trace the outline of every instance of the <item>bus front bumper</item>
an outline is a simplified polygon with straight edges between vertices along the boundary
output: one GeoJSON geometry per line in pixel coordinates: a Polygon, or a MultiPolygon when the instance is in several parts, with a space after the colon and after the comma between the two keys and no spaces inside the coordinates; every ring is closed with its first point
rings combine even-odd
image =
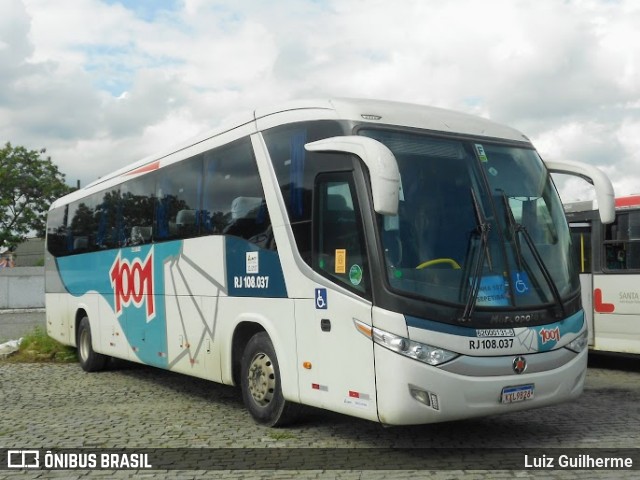
{"type": "Polygon", "coordinates": [[[587,349],[577,354],[568,362],[557,368],[541,372],[494,376],[470,376],[453,373],[405,357],[375,344],[375,353],[378,417],[383,424],[394,425],[425,424],[515,412],[547,406],[576,399],[582,392],[587,370],[587,349]],[[503,403],[503,392],[511,387],[519,387],[528,393],[524,397],[533,396],[524,400],[503,403]]]}

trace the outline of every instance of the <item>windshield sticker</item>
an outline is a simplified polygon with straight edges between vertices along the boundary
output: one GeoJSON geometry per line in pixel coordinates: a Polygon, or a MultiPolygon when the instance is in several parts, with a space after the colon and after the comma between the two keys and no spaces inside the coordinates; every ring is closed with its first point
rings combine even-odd
{"type": "Polygon", "coordinates": [[[526,272],[516,272],[512,274],[512,282],[516,295],[523,295],[528,293],[530,284],[529,281],[528,276],[526,272]]]}
{"type": "Polygon", "coordinates": [[[483,147],[481,144],[475,144],[476,151],[479,159],[482,163],[487,163],[488,161],[488,157],[487,157],[483,147]]]}
{"type": "Polygon", "coordinates": [[[349,273],[349,278],[352,285],[357,286],[361,283],[363,275],[362,268],[357,264],[355,264],[350,268],[349,273]]]}
{"type": "Polygon", "coordinates": [[[491,167],[488,169],[488,173],[495,177],[496,176],[498,175],[498,170],[493,167],[491,167]]]}
{"type": "Polygon", "coordinates": [[[501,275],[483,276],[480,282],[479,291],[476,303],[476,305],[483,306],[508,306],[509,304],[507,294],[507,290],[504,279],[501,275]]]}
{"type": "Polygon", "coordinates": [[[335,249],[335,273],[340,274],[346,274],[346,249],[335,249]]]}

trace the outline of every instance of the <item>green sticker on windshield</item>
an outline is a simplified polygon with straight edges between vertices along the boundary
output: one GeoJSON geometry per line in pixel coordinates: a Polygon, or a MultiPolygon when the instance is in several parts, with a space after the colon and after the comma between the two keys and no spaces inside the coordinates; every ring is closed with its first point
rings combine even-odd
{"type": "Polygon", "coordinates": [[[361,283],[363,274],[362,269],[358,264],[355,264],[350,268],[349,273],[349,278],[351,282],[354,286],[358,286],[361,283]]]}
{"type": "Polygon", "coordinates": [[[488,161],[488,157],[487,157],[483,147],[481,144],[475,144],[476,151],[479,159],[482,163],[487,163],[488,161]]]}

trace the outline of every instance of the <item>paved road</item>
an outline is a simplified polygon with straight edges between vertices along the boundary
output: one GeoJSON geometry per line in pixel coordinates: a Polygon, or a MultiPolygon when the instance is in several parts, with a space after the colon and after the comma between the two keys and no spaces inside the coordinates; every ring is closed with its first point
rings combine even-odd
{"type": "MultiPolygon", "coordinates": [[[[248,450],[225,450],[227,456],[266,447],[279,455],[295,455],[314,463],[314,455],[328,456],[326,465],[340,466],[341,459],[331,456],[333,448],[455,448],[467,456],[491,448],[518,448],[522,449],[573,448],[585,453],[594,448],[639,448],[640,441],[640,361],[595,362],[589,370],[585,392],[578,402],[519,414],[427,426],[384,428],[377,424],[319,410],[309,410],[304,420],[296,426],[283,429],[268,429],[256,426],[245,412],[238,389],[138,365],[120,364],[104,372],[89,374],[82,372],[78,365],[22,364],[0,363],[0,447],[11,448],[218,448],[236,448],[248,450]]],[[[142,474],[149,478],[336,478],[421,478],[428,473],[405,470],[390,472],[379,470],[386,464],[374,459],[375,468],[363,474],[361,465],[357,470],[212,471],[149,471],[141,473],[122,471],[115,473],[116,478],[138,478],[142,474]]],[[[463,471],[456,469],[431,472],[433,478],[571,478],[637,478],[638,471],[463,471]]],[[[33,478],[86,478],[86,471],[29,472],[33,478]]],[[[0,470],[0,478],[18,478],[16,471],[0,470]]],[[[111,477],[113,472],[93,471],[90,476],[111,477]]],[[[500,469],[499,457],[494,468],[500,469]]]]}
{"type": "Polygon", "coordinates": [[[37,326],[44,328],[46,327],[45,314],[44,309],[27,309],[25,310],[0,310],[0,343],[9,340],[16,340],[30,332],[37,326]]]}
{"type": "MultiPolygon", "coordinates": [[[[0,363],[0,448],[222,448],[237,447],[249,452],[267,447],[282,455],[301,455],[310,462],[317,461],[313,456],[332,455],[335,448],[454,448],[466,455],[489,448],[576,448],[578,452],[589,452],[591,448],[639,448],[640,441],[640,360],[594,357],[590,364],[585,393],[577,403],[499,417],[429,426],[384,428],[376,424],[318,410],[309,410],[299,424],[291,428],[274,430],[257,427],[245,412],[238,389],[123,362],[99,374],[84,374],[77,365],[35,365],[0,363]]],[[[42,311],[0,313],[0,341],[18,338],[39,325],[44,327],[45,317],[42,311]]],[[[376,470],[361,474],[359,465],[355,471],[286,470],[276,472],[279,478],[351,478],[416,477],[415,471],[403,470],[392,473],[376,470]]],[[[155,477],[250,478],[270,476],[274,472],[203,472],[151,471],[144,474],[155,477]]],[[[567,478],[601,478],[603,473],[613,478],[633,478],[635,472],[517,471],[517,477],[552,476],[567,478]]],[[[434,473],[435,478],[481,478],[512,477],[514,472],[446,470],[434,473]]],[[[40,477],[81,478],[86,472],[47,472],[40,477]]],[[[134,472],[116,472],[118,478],[138,477],[134,472]]],[[[0,478],[14,477],[18,472],[0,471],[0,478]]],[[[339,465],[341,460],[334,456],[325,463],[339,465]]],[[[380,459],[373,459],[376,468],[380,469],[380,459]]],[[[103,476],[109,472],[97,471],[91,474],[103,476]]]]}

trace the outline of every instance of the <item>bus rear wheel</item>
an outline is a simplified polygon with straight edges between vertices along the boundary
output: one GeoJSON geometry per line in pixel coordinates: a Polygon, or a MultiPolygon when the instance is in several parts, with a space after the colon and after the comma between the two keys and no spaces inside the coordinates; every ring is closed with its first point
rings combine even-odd
{"type": "Polygon", "coordinates": [[[108,357],[98,353],[93,350],[91,332],[89,318],[86,316],[81,319],[78,329],[78,337],[77,346],[78,358],[80,365],[84,371],[91,372],[102,370],[105,367],[108,357]]]}
{"type": "Polygon", "coordinates": [[[282,393],[281,380],[278,361],[271,340],[266,332],[261,332],[254,335],[246,345],[241,362],[241,387],[244,404],[255,421],[259,424],[271,427],[280,427],[292,422],[297,415],[299,406],[285,400],[282,393]]]}

